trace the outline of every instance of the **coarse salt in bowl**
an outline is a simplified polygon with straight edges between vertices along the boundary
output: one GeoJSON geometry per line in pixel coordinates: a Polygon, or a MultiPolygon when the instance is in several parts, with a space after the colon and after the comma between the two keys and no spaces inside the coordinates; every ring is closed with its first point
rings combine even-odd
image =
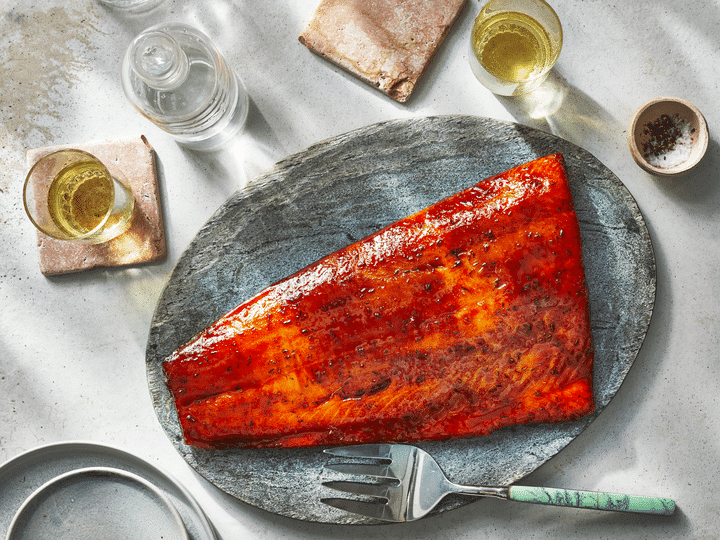
{"type": "Polygon", "coordinates": [[[709,137],[706,121],[701,112],[692,104],[679,98],[661,97],[647,102],[635,114],[628,130],[628,142],[632,156],[640,167],[652,174],[668,177],[678,175],[687,172],[700,162],[708,147],[709,137]]]}

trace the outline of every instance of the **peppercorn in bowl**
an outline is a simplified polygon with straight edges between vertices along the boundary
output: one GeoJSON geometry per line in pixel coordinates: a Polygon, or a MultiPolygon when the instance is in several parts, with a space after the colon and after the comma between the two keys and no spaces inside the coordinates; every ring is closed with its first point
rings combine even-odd
{"type": "Polygon", "coordinates": [[[693,104],[678,98],[661,97],[652,100],[643,105],[635,114],[628,130],[628,142],[632,156],[640,167],[652,174],[665,177],[676,176],[687,172],[699,163],[707,150],[709,138],[707,124],[701,112],[693,104]]]}

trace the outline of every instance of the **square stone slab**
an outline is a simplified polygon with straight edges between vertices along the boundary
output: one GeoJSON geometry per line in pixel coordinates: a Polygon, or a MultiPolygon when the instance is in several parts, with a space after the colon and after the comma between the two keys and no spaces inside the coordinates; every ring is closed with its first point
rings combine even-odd
{"type": "Polygon", "coordinates": [[[312,51],[325,58],[390,96],[398,102],[405,102],[410,96],[421,76],[463,8],[467,0],[322,0],[309,23],[298,39],[312,51]]]}
{"type": "Polygon", "coordinates": [[[119,170],[127,177],[135,199],[135,209],[130,228],[123,234],[103,244],[86,244],[81,242],[57,240],[37,230],[37,243],[41,273],[48,276],[72,273],[98,268],[118,267],[164,260],[167,254],[154,151],[144,136],[132,139],[110,140],[32,149],[27,152],[27,171],[44,156],[52,152],[68,148],[76,148],[90,153],[98,158],[112,174],[119,170]]]}

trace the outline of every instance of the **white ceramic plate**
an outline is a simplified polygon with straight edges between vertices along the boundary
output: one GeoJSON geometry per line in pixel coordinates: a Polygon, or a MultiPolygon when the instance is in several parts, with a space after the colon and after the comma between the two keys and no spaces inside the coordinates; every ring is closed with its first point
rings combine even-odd
{"type": "MultiPolygon", "coordinates": [[[[59,493],[67,494],[70,487],[77,486],[82,477],[72,478],[66,474],[84,469],[112,469],[116,471],[111,480],[94,478],[93,482],[98,489],[105,490],[110,486],[121,489],[146,511],[157,512],[166,523],[179,517],[186,531],[185,535],[169,537],[192,540],[217,540],[214,529],[190,493],[169,475],[138,457],[120,449],[90,442],[73,441],[52,444],[32,449],[9,460],[0,467],[0,538],[4,539],[14,529],[10,538],[14,540],[30,538],[22,535],[18,524],[11,526],[16,515],[22,510],[24,515],[18,519],[37,519],[41,514],[37,513],[34,504],[47,502],[50,498],[59,502],[59,493]],[[176,517],[167,515],[168,505],[175,509],[176,517]],[[63,489],[55,491],[50,486],[63,489]],[[121,474],[125,480],[133,479],[124,483],[121,474]],[[38,492],[37,499],[31,501],[38,492]]],[[[102,530],[98,529],[94,540],[103,539],[102,530]]],[[[54,539],[83,537],[55,535],[54,539]]],[[[33,536],[34,540],[52,537],[48,536],[33,536]]],[[[126,538],[143,538],[142,535],[126,538]]]]}
{"type": "Polygon", "coordinates": [[[162,491],[140,476],[118,469],[106,467],[91,467],[74,470],[60,475],[41,486],[28,498],[15,515],[6,536],[6,540],[56,540],[61,537],[76,540],[112,540],[121,538],[125,540],[187,540],[188,536],[181,517],[169,499],[162,491]]]}

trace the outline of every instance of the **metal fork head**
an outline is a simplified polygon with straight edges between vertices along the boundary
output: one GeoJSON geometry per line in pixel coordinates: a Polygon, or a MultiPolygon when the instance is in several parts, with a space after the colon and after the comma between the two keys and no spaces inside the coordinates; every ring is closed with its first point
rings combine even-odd
{"type": "Polygon", "coordinates": [[[332,489],[365,497],[365,500],[337,498],[325,498],[320,500],[326,504],[350,512],[381,520],[399,522],[419,519],[431,511],[448,492],[448,482],[438,465],[428,454],[413,446],[390,444],[372,444],[329,449],[323,451],[332,456],[342,458],[350,458],[352,462],[328,463],[325,468],[348,475],[370,477],[364,481],[349,481],[341,480],[324,482],[323,485],[332,489]]]}

